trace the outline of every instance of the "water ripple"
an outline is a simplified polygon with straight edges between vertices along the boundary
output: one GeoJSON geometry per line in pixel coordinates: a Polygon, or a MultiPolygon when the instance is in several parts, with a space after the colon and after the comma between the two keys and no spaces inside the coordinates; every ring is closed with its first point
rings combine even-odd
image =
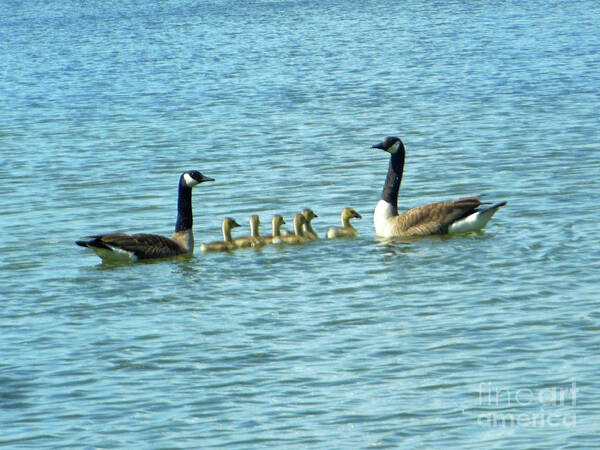
{"type": "Polygon", "coordinates": [[[0,320],[0,402],[1,446],[48,448],[63,446],[130,447],[146,441],[157,447],[404,447],[518,448],[595,447],[599,391],[596,376],[599,344],[597,218],[593,193],[597,191],[597,35],[595,2],[543,4],[510,2],[493,9],[480,5],[377,2],[354,8],[333,0],[309,6],[294,2],[196,3],[176,0],[154,4],[20,4],[0,16],[5,73],[0,90],[10,92],[0,113],[1,285],[3,308],[0,320]],[[108,231],[173,233],[179,173],[195,167],[217,180],[194,191],[194,229],[197,243],[220,238],[220,220],[233,215],[248,233],[248,216],[260,213],[266,235],[272,214],[283,214],[289,225],[294,214],[308,206],[318,212],[314,227],[322,237],[347,205],[361,212],[356,240],[320,241],[297,247],[274,247],[129,265],[108,265],[72,243],[81,236],[108,231]],[[483,193],[488,201],[509,200],[482,234],[397,242],[375,240],[371,217],[387,168],[387,156],[369,148],[379,137],[398,133],[408,149],[399,207],[483,193]]]}

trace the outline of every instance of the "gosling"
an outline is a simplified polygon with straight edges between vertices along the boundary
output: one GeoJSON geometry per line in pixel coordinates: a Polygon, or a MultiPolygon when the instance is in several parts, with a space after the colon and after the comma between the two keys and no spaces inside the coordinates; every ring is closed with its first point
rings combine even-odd
{"type": "Polygon", "coordinates": [[[246,236],[237,238],[233,240],[233,243],[239,248],[260,247],[265,245],[266,243],[265,239],[261,237],[259,233],[260,219],[258,215],[252,215],[249,220],[250,226],[250,236],[246,236]]]}
{"type": "Polygon", "coordinates": [[[350,224],[350,219],[355,218],[360,219],[363,217],[352,208],[344,208],[341,214],[342,227],[330,227],[328,230],[326,235],[327,239],[342,238],[346,238],[353,237],[357,236],[357,230],[350,224]]]}
{"type": "Polygon", "coordinates": [[[286,223],[281,215],[274,215],[272,221],[272,236],[267,236],[263,238],[266,244],[272,244],[274,240],[280,238],[282,234],[281,233],[281,226],[286,223]]]}
{"type": "Polygon", "coordinates": [[[276,244],[280,243],[291,244],[302,244],[308,242],[310,239],[304,235],[304,226],[306,222],[305,217],[301,214],[297,214],[294,218],[294,235],[281,235],[273,238],[273,243],[276,244]]]}
{"type": "Polygon", "coordinates": [[[232,218],[225,218],[222,223],[222,227],[223,241],[218,241],[207,243],[203,243],[201,246],[201,251],[205,253],[208,252],[227,252],[237,249],[232,239],[232,229],[241,226],[232,218]]]}
{"type": "Polygon", "coordinates": [[[306,220],[304,227],[304,233],[307,238],[311,240],[319,239],[317,234],[312,227],[311,222],[313,219],[318,217],[312,209],[307,208],[302,211],[302,214],[306,220]]]}

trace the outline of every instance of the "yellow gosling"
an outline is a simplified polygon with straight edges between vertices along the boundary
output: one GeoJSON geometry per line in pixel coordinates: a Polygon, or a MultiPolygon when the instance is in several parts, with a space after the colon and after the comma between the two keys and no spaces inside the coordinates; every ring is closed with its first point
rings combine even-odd
{"type": "Polygon", "coordinates": [[[232,218],[225,218],[222,223],[222,227],[223,241],[218,241],[207,243],[203,243],[201,246],[201,251],[205,253],[208,252],[224,252],[231,251],[236,249],[236,247],[232,240],[232,229],[241,226],[232,218]]]}
{"type": "Polygon", "coordinates": [[[304,227],[304,233],[307,238],[311,240],[318,239],[318,235],[317,234],[312,227],[311,222],[313,219],[318,217],[312,209],[307,208],[302,211],[302,214],[306,220],[304,227]]]}
{"type": "Polygon", "coordinates": [[[327,239],[342,238],[346,238],[353,237],[357,236],[357,230],[350,224],[350,219],[355,218],[361,219],[362,217],[360,214],[356,212],[356,210],[352,208],[346,208],[342,210],[341,219],[342,227],[330,227],[328,230],[326,235],[327,239]]]}
{"type": "Polygon", "coordinates": [[[233,240],[234,244],[239,248],[260,247],[266,244],[265,240],[260,236],[259,229],[260,223],[260,219],[258,215],[252,215],[249,220],[250,226],[250,236],[246,236],[237,238],[233,240]]]}
{"type": "Polygon", "coordinates": [[[272,235],[264,237],[265,243],[269,244],[273,243],[274,239],[281,237],[281,226],[286,223],[281,215],[274,215],[272,221],[272,235]]]}
{"type": "Polygon", "coordinates": [[[291,244],[302,244],[308,242],[311,240],[304,235],[304,226],[306,222],[305,217],[301,214],[297,214],[294,218],[294,235],[284,235],[274,238],[273,241],[274,244],[280,243],[291,244]]]}

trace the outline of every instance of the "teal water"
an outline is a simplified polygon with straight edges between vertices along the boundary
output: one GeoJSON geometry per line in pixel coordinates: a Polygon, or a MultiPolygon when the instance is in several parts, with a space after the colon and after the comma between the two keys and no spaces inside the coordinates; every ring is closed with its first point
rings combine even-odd
{"type": "Polygon", "coordinates": [[[598,448],[600,413],[600,346],[598,214],[600,53],[598,2],[359,2],[331,0],[320,2],[56,2],[9,2],[0,15],[0,298],[0,445],[9,447],[288,448],[598,448]],[[178,177],[186,169],[197,169],[217,180],[194,189],[195,242],[219,239],[221,218],[232,215],[242,224],[257,212],[265,225],[278,212],[289,222],[297,211],[311,206],[319,216],[313,223],[319,235],[338,222],[341,209],[350,205],[363,214],[358,239],[213,255],[195,254],[192,258],[121,266],[104,265],[92,252],[73,245],[83,235],[114,231],[170,234],[174,228],[178,177]],[[408,151],[400,208],[484,192],[489,200],[508,200],[482,234],[390,244],[375,240],[371,218],[387,169],[387,156],[369,147],[388,134],[401,136],[408,151]]]}

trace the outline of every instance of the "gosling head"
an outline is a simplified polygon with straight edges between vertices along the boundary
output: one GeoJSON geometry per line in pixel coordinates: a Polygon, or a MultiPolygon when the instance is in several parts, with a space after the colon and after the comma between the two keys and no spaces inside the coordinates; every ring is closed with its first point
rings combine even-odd
{"type": "Polygon", "coordinates": [[[302,215],[303,215],[307,222],[309,222],[313,219],[318,217],[314,211],[312,209],[308,208],[302,211],[302,215]]]}
{"type": "Polygon", "coordinates": [[[272,225],[275,227],[279,227],[285,224],[287,224],[286,223],[281,215],[274,215],[272,221],[272,225]]]}
{"type": "Polygon", "coordinates": [[[350,219],[354,218],[361,219],[362,217],[355,209],[351,208],[345,208],[342,212],[342,217],[345,219],[350,219]]]}
{"type": "Polygon", "coordinates": [[[229,217],[228,217],[223,220],[223,227],[230,230],[234,228],[242,226],[234,219],[229,217]]]}
{"type": "Polygon", "coordinates": [[[191,188],[201,183],[209,181],[216,181],[212,178],[204,175],[196,170],[191,170],[183,173],[181,177],[180,183],[190,188],[191,188]]]}
{"type": "Polygon", "coordinates": [[[397,137],[392,136],[388,136],[381,142],[372,146],[371,148],[381,149],[393,155],[394,154],[406,151],[403,142],[397,137]]]}

